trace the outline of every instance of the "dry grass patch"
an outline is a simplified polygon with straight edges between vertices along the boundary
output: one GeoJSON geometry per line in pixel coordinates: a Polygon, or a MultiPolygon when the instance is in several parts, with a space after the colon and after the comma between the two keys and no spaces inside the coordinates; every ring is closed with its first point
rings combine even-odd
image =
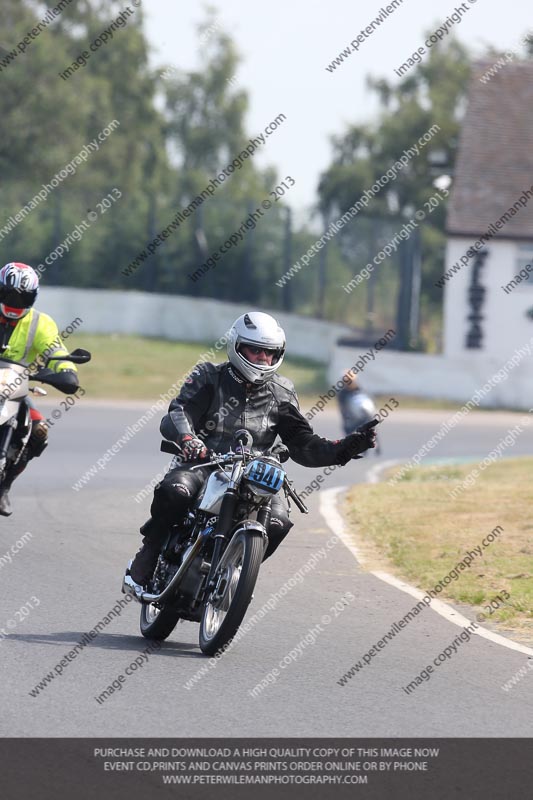
{"type": "Polygon", "coordinates": [[[465,478],[475,465],[434,466],[415,469],[392,487],[385,482],[397,470],[392,470],[382,484],[355,486],[347,496],[345,509],[349,523],[364,552],[369,554],[374,570],[379,558],[379,566],[424,590],[431,589],[449,573],[468,551],[473,551],[498,525],[504,529],[496,540],[483,549],[480,556],[439,594],[440,598],[472,605],[477,613],[487,613],[487,620],[503,624],[507,628],[533,639],[533,457],[500,460],[487,468],[472,487],[453,500],[448,495],[465,478]],[[489,615],[485,608],[503,589],[511,596],[489,615]]]}

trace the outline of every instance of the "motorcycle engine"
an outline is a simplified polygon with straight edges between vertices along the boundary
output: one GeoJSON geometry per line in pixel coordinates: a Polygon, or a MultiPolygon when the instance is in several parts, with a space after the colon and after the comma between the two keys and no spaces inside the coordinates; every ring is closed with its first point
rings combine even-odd
{"type": "Polygon", "coordinates": [[[179,591],[181,595],[185,595],[190,602],[195,599],[202,583],[209,570],[209,565],[201,556],[197,556],[191,564],[180,586],[179,591]]]}

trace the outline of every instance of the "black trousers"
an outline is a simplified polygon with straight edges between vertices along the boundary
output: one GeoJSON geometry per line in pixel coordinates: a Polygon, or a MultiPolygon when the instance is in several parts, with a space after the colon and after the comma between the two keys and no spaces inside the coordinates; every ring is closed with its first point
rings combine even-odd
{"type": "MultiPolygon", "coordinates": [[[[170,526],[177,523],[190,509],[202,486],[212,471],[209,467],[191,471],[189,466],[181,465],[169,471],[155,489],[151,510],[152,520],[141,528],[141,532],[149,539],[155,538],[162,539],[167,535],[170,526]]],[[[287,507],[283,497],[279,494],[274,497],[272,504],[272,515],[268,532],[269,543],[263,561],[271,555],[289,532],[293,524],[289,519],[287,507]]]]}

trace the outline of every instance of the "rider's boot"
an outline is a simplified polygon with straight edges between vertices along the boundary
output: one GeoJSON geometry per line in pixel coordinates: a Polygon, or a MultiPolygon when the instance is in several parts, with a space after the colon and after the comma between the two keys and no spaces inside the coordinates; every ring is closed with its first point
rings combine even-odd
{"type": "Polygon", "coordinates": [[[142,546],[139,550],[127,569],[125,578],[130,578],[130,581],[126,581],[126,586],[130,586],[136,594],[145,587],[152,576],[155,569],[163,541],[167,534],[167,527],[151,518],[141,526],[140,531],[144,536],[142,546]],[[131,586],[132,581],[135,585],[131,586]]]}
{"type": "Polygon", "coordinates": [[[5,516],[10,516],[12,513],[11,505],[9,497],[9,492],[14,481],[24,470],[27,465],[27,461],[22,461],[17,464],[8,468],[4,479],[0,487],[0,515],[5,516]]]}
{"type": "Polygon", "coordinates": [[[43,419],[33,419],[31,432],[27,447],[23,451],[17,464],[8,466],[3,482],[0,487],[0,515],[6,516],[10,516],[12,512],[9,496],[9,492],[14,481],[25,469],[29,461],[33,458],[41,455],[48,443],[47,434],[48,428],[43,419]]]}

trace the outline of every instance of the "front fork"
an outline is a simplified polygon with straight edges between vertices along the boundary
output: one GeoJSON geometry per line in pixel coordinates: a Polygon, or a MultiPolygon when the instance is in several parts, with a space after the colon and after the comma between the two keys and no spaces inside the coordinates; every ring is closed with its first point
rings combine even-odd
{"type": "Polygon", "coordinates": [[[270,501],[260,508],[257,514],[257,520],[263,527],[267,535],[266,536],[264,544],[264,552],[266,551],[269,542],[268,537],[272,512],[271,511],[271,501],[270,501]]]}
{"type": "Polygon", "coordinates": [[[2,436],[0,436],[0,472],[1,480],[3,480],[5,476],[6,465],[7,459],[7,455],[12,438],[17,425],[16,419],[13,418],[3,427],[2,436]]]}
{"type": "Polygon", "coordinates": [[[222,500],[220,511],[215,531],[213,535],[215,542],[212,559],[207,582],[207,588],[208,592],[212,591],[215,585],[214,576],[219,562],[222,555],[223,547],[227,539],[227,531],[231,530],[234,514],[238,500],[238,493],[236,489],[230,487],[226,492],[222,500]]]}
{"type": "MultiPolygon", "coordinates": [[[[210,592],[215,588],[216,584],[214,578],[222,553],[222,549],[227,539],[227,531],[231,528],[233,520],[233,515],[237,504],[238,496],[236,492],[230,489],[226,493],[223,499],[217,526],[214,536],[215,540],[215,544],[207,584],[207,591],[210,592]]],[[[257,520],[263,527],[267,534],[265,539],[264,552],[268,545],[268,533],[271,517],[271,501],[260,508],[257,514],[257,520]]]]}

